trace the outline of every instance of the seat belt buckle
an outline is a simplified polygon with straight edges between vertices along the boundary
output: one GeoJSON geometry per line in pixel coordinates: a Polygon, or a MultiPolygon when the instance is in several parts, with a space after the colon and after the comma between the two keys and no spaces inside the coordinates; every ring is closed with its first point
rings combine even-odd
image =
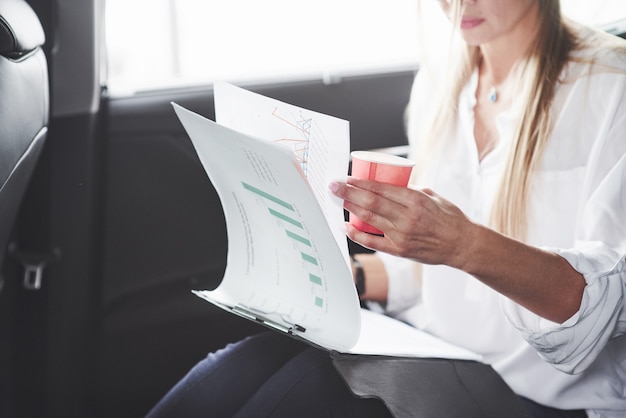
{"type": "Polygon", "coordinates": [[[40,252],[26,252],[18,249],[16,243],[12,242],[9,247],[9,254],[21,264],[24,269],[23,286],[26,290],[31,290],[33,291],[41,289],[43,277],[43,270],[49,263],[57,261],[60,259],[60,250],[55,248],[48,253],[40,252]]]}
{"type": "Polygon", "coordinates": [[[45,263],[34,265],[24,265],[24,270],[23,285],[25,289],[30,290],[39,290],[41,287],[42,275],[45,263]]]}

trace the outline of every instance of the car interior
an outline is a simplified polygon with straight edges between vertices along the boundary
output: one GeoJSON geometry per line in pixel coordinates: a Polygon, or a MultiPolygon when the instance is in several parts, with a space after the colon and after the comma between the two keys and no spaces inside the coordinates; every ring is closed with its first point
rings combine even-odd
{"type": "MultiPolygon", "coordinates": [[[[111,95],[103,68],[107,58],[103,51],[105,16],[103,0],[0,0],[0,303],[0,417],[137,417],[145,415],[176,381],[209,352],[265,328],[260,325],[229,314],[192,295],[193,289],[213,289],[219,285],[225,268],[228,241],[221,203],[170,103],[174,102],[214,120],[213,93],[211,82],[141,91],[126,95],[111,95]]],[[[391,69],[339,77],[291,78],[241,82],[246,89],[289,103],[350,121],[351,150],[384,148],[401,154],[406,148],[403,114],[417,66],[410,68],[391,69]]],[[[626,36],[625,19],[605,29],[622,37],[626,36]]],[[[351,243],[350,251],[366,251],[351,243]]]]}

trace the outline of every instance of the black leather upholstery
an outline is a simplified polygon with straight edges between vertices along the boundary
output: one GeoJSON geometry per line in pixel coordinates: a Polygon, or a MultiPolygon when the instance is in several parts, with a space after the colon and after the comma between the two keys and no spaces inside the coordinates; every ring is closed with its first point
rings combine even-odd
{"type": "Polygon", "coordinates": [[[3,0],[0,4],[0,54],[5,55],[20,55],[31,51],[43,45],[45,40],[44,32],[36,15],[27,3],[23,0],[3,0]]]}
{"type": "Polygon", "coordinates": [[[42,48],[45,38],[43,29],[35,13],[24,0],[0,0],[0,267],[2,264],[13,225],[25,191],[46,137],[49,114],[49,84],[46,58],[42,48]]]}

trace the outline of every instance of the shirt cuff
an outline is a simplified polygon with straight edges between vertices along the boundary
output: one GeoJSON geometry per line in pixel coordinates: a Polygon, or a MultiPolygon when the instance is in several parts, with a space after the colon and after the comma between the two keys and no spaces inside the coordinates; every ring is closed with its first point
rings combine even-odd
{"type": "Polygon", "coordinates": [[[385,267],[389,283],[386,307],[386,312],[390,314],[396,314],[416,305],[420,300],[420,296],[421,292],[419,280],[416,273],[416,264],[414,261],[380,252],[377,253],[385,267]]]}
{"type": "Polygon", "coordinates": [[[526,341],[535,348],[541,357],[561,371],[572,374],[581,372],[590,366],[611,339],[626,332],[626,312],[623,307],[626,284],[626,256],[618,257],[615,251],[598,243],[591,243],[582,248],[569,250],[547,249],[558,254],[564,258],[579,272],[584,276],[587,284],[584,291],[579,311],[561,325],[542,318],[508,299],[503,298],[503,309],[509,320],[519,330],[526,341]]]}

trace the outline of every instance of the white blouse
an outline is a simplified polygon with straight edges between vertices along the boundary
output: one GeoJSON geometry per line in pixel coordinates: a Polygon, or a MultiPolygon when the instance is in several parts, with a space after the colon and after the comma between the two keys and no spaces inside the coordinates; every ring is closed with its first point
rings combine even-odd
{"type": "MultiPolygon", "coordinates": [[[[387,309],[389,313],[451,342],[479,353],[497,370],[516,393],[543,404],[565,409],[587,409],[589,416],[626,417],[626,296],[626,58],[609,55],[602,58],[621,71],[600,71],[587,76],[588,64],[573,63],[568,66],[558,87],[553,108],[556,120],[552,137],[545,150],[539,171],[535,175],[530,195],[528,243],[560,254],[585,277],[587,284],[579,311],[563,324],[554,323],[538,316],[502,296],[463,272],[444,266],[424,266],[421,288],[414,279],[412,262],[381,254],[390,279],[387,309]]],[[[460,96],[458,122],[445,146],[430,157],[428,167],[418,186],[427,186],[457,205],[472,219],[486,224],[498,185],[509,143],[512,139],[516,112],[515,107],[499,115],[497,122],[501,142],[480,162],[473,133],[477,76],[476,72],[460,96]]],[[[435,84],[421,70],[415,81],[409,113],[409,139],[414,146],[416,127],[429,103],[429,90],[435,84]]]]}

